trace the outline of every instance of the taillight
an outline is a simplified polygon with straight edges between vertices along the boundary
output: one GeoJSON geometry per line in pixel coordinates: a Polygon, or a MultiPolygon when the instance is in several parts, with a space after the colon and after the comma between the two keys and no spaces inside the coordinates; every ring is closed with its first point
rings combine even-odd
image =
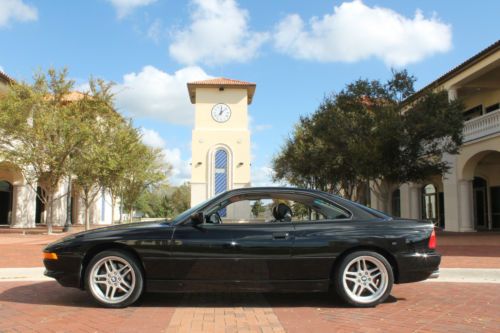
{"type": "Polygon", "coordinates": [[[429,239],[428,248],[431,249],[436,249],[437,242],[436,241],[436,237],[435,230],[433,229],[429,239]]]}

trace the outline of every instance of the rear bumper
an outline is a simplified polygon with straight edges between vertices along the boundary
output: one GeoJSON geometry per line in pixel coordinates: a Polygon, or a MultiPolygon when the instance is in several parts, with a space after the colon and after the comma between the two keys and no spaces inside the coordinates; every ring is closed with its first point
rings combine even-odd
{"type": "Polygon", "coordinates": [[[398,256],[398,273],[396,283],[406,283],[422,281],[431,278],[437,278],[439,275],[439,265],[441,261],[441,255],[435,251],[431,253],[417,253],[405,254],[398,256]]]}

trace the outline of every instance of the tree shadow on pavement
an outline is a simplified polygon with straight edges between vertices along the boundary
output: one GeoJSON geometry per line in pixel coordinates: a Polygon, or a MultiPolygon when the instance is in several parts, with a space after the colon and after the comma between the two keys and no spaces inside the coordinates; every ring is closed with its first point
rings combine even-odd
{"type": "MultiPolygon", "coordinates": [[[[208,308],[233,307],[304,307],[327,308],[349,308],[335,293],[206,293],[146,293],[131,307],[204,307],[208,308]]],[[[86,292],[78,289],[61,287],[55,282],[37,282],[4,288],[0,285],[0,302],[18,303],[38,305],[48,305],[68,307],[95,308],[101,308],[86,292]]],[[[400,299],[390,296],[385,303],[395,303],[405,299],[400,299]]]]}

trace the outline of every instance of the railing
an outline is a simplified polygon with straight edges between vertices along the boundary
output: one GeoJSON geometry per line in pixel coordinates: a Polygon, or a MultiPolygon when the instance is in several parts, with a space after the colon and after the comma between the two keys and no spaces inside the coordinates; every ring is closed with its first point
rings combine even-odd
{"type": "Polygon", "coordinates": [[[498,109],[489,113],[465,122],[463,131],[464,135],[464,142],[467,142],[482,138],[496,133],[500,133],[500,109],[498,109]]]}

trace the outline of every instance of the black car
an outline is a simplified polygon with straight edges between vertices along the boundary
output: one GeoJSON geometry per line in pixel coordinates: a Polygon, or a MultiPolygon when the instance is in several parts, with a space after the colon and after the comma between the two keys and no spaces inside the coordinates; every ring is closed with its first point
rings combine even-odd
{"type": "Polygon", "coordinates": [[[383,302],[389,295],[393,284],[421,281],[438,275],[440,256],[435,249],[437,243],[432,222],[395,219],[380,212],[327,193],[311,190],[288,188],[244,188],[225,192],[184,212],[171,221],[127,224],[98,229],[69,236],[47,246],[44,250],[45,274],[56,279],[63,286],[75,287],[87,290],[96,301],[107,307],[123,307],[132,304],[145,292],[251,291],[256,292],[323,292],[333,289],[347,302],[354,306],[367,307],[383,302]]]}

